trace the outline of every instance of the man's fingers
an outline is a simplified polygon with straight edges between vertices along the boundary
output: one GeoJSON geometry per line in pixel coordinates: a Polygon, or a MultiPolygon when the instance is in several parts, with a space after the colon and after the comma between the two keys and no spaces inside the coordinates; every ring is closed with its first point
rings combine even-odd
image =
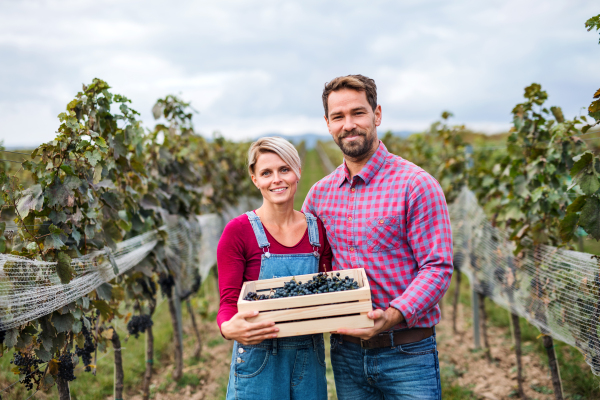
{"type": "Polygon", "coordinates": [[[383,317],[384,315],[384,311],[379,309],[377,309],[367,313],[368,318],[375,320],[383,317]]]}

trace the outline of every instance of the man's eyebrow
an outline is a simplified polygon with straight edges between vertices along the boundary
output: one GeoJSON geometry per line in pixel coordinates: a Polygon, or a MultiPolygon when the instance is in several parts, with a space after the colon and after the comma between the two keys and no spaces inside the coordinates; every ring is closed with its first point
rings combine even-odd
{"type": "MultiPolygon", "coordinates": [[[[349,111],[353,112],[365,110],[367,110],[367,107],[363,106],[359,106],[359,107],[354,108],[349,111]]],[[[342,114],[342,111],[334,111],[330,113],[330,115],[331,117],[342,114]]]]}

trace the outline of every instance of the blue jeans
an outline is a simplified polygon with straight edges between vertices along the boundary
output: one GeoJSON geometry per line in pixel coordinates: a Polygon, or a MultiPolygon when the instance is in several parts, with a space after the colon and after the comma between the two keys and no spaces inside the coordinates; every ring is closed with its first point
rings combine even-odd
{"type": "Polygon", "coordinates": [[[228,389],[226,400],[327,400],[327,384],[325,374],[325,357],[323,335],[317,334],[294,337],[266,340],[257,345],[243,345],[235,342],[233,350],[228,389]]]}
{"type": "Polygon", "coordinates": [[[415,343],[375,349],[362,349],[360,345],[339,340],[339,336],[331,335],[331,359],[334,375],[338,400],[356,400],[441,399],[441,388],[438,356],[435,335],[415,343]]]}

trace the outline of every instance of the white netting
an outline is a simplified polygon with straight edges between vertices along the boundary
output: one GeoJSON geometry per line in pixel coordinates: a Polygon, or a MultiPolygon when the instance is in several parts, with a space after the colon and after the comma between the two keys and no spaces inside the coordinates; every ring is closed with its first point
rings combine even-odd
{"type": "Polygon", "coordinates": [[[491,225],[473,193],[465,188],[449,208],[452,224],[454,247],[454,265],[468,276],[474,290],[485,295],[501,306],[523,317],[543,332],[581,350],[595,375],[600,375],[600,260],[597,256],[543,245],[532,247],[514,256],[515,247],[506,232],[491,225]]]}
{"type": "MultiPolygon", "coordinates": [[[[94,252],[80,258],[73,259],[71,264],[77,276],[67,284],[62,284],[56,272],[56,263],[39,261],[0,253],[0,330],[8,330],[50,313],[84,296],[106,282],[139,264],[154,248],[159,240],[159,232],[153,231],[126,240],[117,244],[117,249],[113,252],[107,249],[94,252]]],[[[184,296],[192,291],[199,277],[205,279],[212,266],[216,264],[216,248],[225,223],[244,212],[256,208],[260,203],[258,199],[242,197],[236,206],[228,206],[221,215],[213,214],[198,216],[189,220],[175,216],[165,216],[167,237],[165,251],[169,269],[175,276],[176,287],[180,295],[184,296]]]]}
{"type": "MultiPolygon", "coordinates": [[[[62,284],[56,272],[56,263],[39,261],[0,253],[0,330],[6,330],[23,324],[29,321],[48,314],[84,296],[102,284],[113,279],[116,275],[107,250],[90,253],[80,258],[73,259],[71,265],[75,271],[76,277],[66,284],[62,284]]],[[[124,241],[117,245],[117,249],[112,255],[118,269],[118,274],[122,274],[143,260],[158,242],[157,233],[153,231],[124,241]]]]}

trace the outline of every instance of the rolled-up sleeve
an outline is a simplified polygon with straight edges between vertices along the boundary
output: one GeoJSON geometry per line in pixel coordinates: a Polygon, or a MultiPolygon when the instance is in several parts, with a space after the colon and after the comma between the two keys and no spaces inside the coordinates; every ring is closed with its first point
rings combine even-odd
{"type": "Polygon", "coordinates": [[[409,328],[413,327],[437,305],[449,287],[453,270],[453,262],[452,235],[450,221],[445,197],[439,183],[429,174],[423,172],[415,175],[408,193],[406,213],[408,243],[412,251],[418,270],[415,278],[402,294],[391,301],[389,305],[399,310],[403,315],[409,328]]]}

